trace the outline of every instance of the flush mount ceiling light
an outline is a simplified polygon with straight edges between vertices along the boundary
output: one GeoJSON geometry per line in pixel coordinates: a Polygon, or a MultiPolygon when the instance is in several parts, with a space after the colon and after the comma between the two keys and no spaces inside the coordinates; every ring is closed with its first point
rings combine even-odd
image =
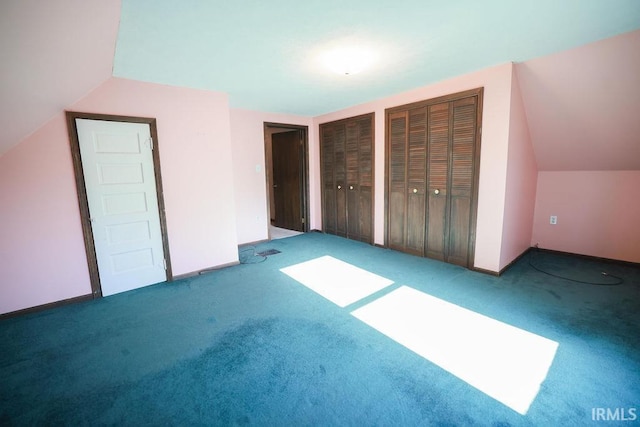
{"type": "Polygon", "coordinates": [[[356,74],[368,68],[375,62],[376,56],[372,50],[361,46],[341,46],[330,49],[321,56],[321,60],[325,67],[336,73],[344,75],[351,75],[356,74]]]}

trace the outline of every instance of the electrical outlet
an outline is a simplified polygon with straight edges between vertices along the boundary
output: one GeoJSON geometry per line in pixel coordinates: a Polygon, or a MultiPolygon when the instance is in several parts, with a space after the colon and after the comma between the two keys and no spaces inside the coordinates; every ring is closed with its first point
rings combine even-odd
{"type": "Polygon", "coordinates": [[[550,224],[552,225],[556,225],[557,223],[557,216],[553,215],[551,215],[550,218],[550,224]]]}

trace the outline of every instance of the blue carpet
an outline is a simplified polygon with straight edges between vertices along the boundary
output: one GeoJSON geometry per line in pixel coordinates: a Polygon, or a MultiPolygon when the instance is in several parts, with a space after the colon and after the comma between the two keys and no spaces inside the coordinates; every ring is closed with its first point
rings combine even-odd
{"type": "Polygon", "coordinates": [[[170,283],[160,284],[122,294],[0,321],[0,425],[389,425],[638,425],[638,420],[622,421],[636,411],[640,417],[640,270],[635,267],[544,253],[534,254],[535,265],[582,280],[603,280],[600,270],[625,279],[620,286],[596,286],[580,284],[542,274],[531,267],[527,255],[500,277],[493,277],[454,266],[319,233],[311,233],[256,245],[256,252],[277,248],[281,253],[262,258],[248,259],[248,263],[170,283]],[[404,285],[558,342],[558,350],[545,382],[526,415],[521,415],[359,321],[350,312],[404,285]],[[278,270],[326,254],[395,281],[392,286],[346,308],[339,308],[278,270]],[[594,408],[606,408],[617,421],[593,421],[594,408]]]}

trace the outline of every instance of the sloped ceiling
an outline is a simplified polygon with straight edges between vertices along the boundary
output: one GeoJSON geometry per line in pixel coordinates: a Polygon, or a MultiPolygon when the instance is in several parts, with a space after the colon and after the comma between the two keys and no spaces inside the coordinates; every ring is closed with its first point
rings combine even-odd
{"type": "Polygon", "coordinates": [[[0,0],[0,155],[29,135],[66,107],[79,99],[111,76],[121,6],[119,0],[88,1],[84,0],[0,0]]]}
{"type": "Polygon", "coordinates": [[[520,86],[539,170],[557,171],[578,170],[640,170],[640,31],[634,31],[567,51],[538,58],[515,65],[520,86]]]}
{"type": "MultiPolygon", "coordinates": [[[[87,1],[83,0],[3,0],[0,4],[0,53],[4,61],[0,89],[0,155],[64,108],[111,76],[219,91],[228,93],[232,107],[312,116],[336,110],[509,61],[524,62],[640,28],[640,2],[636,0],[566,0],[508,1],[500,0],[435,2],[426,0],[394,0],[373,2],[366,0],[308,2],[296,0],[258,1],[226,1],[122,0],[87,1]],[[369,70],[350,76],[331,74],[317,60],[324,50],[345,42],[373,48],[379,56],[369,70]]],[[[523,68],[519,75],[528,112],[533,118],[532,129],[540,163],[550,168],[559,167],[544,160],[545,143],[551,136],[535,132],[548,119],[537,111],[544,103],[530,94],[548,85],[545,79],[558,78],[556,73],[523,68]]],[[[557,83],[549,83],[557,96],[573,96],[555,87],[557,83]]],[[[563,99],[568,109],[577,100],[563,99]]]]}

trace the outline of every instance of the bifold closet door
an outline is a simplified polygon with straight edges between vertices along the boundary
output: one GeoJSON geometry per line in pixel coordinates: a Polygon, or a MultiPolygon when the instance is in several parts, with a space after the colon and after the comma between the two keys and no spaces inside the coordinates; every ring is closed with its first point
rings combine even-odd
{"type": "Polygon", "coordinates": [[[373,114],[365,115],[320,125],[321,149],[323,227],[325,232],[371,243],[373,239],[373,114]]]}
{"type": "Polygon", "coordinates": [[[441,260],[446,261],[446,238],[449,178],[450,130],[449,112],[450,106],[449,102],[429,106],[429,114],[428,137],[429,142],[428,153],[428,165],[427,169],[428,179],[427,202],[428,221],[426,231],[426,256],[441,260]]]}
{"type": "Polygon", "coordinates": [[[388,148],[386,155],[389,166],[388,169],[388,185],[387,189],[388,193],[387,204],[388,215],[387,219],[388,235],[387,244],[390,248],[405,251],[406,232],[405,228],[406,218],[406,202],[407,198],[406,169],[407,163],[406,158],[407,146],[408,112],[404,111],[390,114],[387,116],[388,148]]]}
{"type": "Polygon", "coordinates": [[[465,266],[469,261],[471,249],[470,245],[475,222],[474,207],[474,173],[477,166],[475,161],[476,153],[478,102],[478,97],[470,97],[452,102],[452,137],[450,179],[449,214],[447,260],[448,262],[465,266]]]}
{"type": "Polygon", "coordinates": [[[436,99],[416,103],[387,110],[387,190],[386,244],[391,248],[456,264],[472,267],[473,239],[475,231],[475,221],[479,149],[479,126],[482,90],[479,89],[436,99]]]}
{"type": "Polygon", "coordinates": [[[335,141],[335,128],[327,126],[320,126],[321,150],[322,190],[322,211],[323,229],[326,233],[337,234],[336,205],[336,198],[337,186],[335,178],[335,155],[334,151],[335,141]]]}
{"type": "Polygon", "coordinates": [[[347,207],[345,186],[346,178],[346,152],[345,148],[346,130],[346,126],[342,124],[334,128],[334,179],[336,188],[335,191],[335,202],[336,211],[335,213],[336,223],[335,234],[342,236],[347,236],[347,207]]]}
{"type": "Polygon", "coordinates": [[[372,221],[373,203],[373,115],[366,115],[346,122],[346,171],[347,177],[345,189],[347,204],[347,237],[371,243],[373,239],[373,225],[372,221]]]}
{"type": "Polygon", "coordinates": [[[390,129],[390,145],[389,198],[389,247],[418,255],[424,255],[426,209],[425,205],[427,146],[427,111],[425,107],[392,114],[389,119],[390,129]]]}

